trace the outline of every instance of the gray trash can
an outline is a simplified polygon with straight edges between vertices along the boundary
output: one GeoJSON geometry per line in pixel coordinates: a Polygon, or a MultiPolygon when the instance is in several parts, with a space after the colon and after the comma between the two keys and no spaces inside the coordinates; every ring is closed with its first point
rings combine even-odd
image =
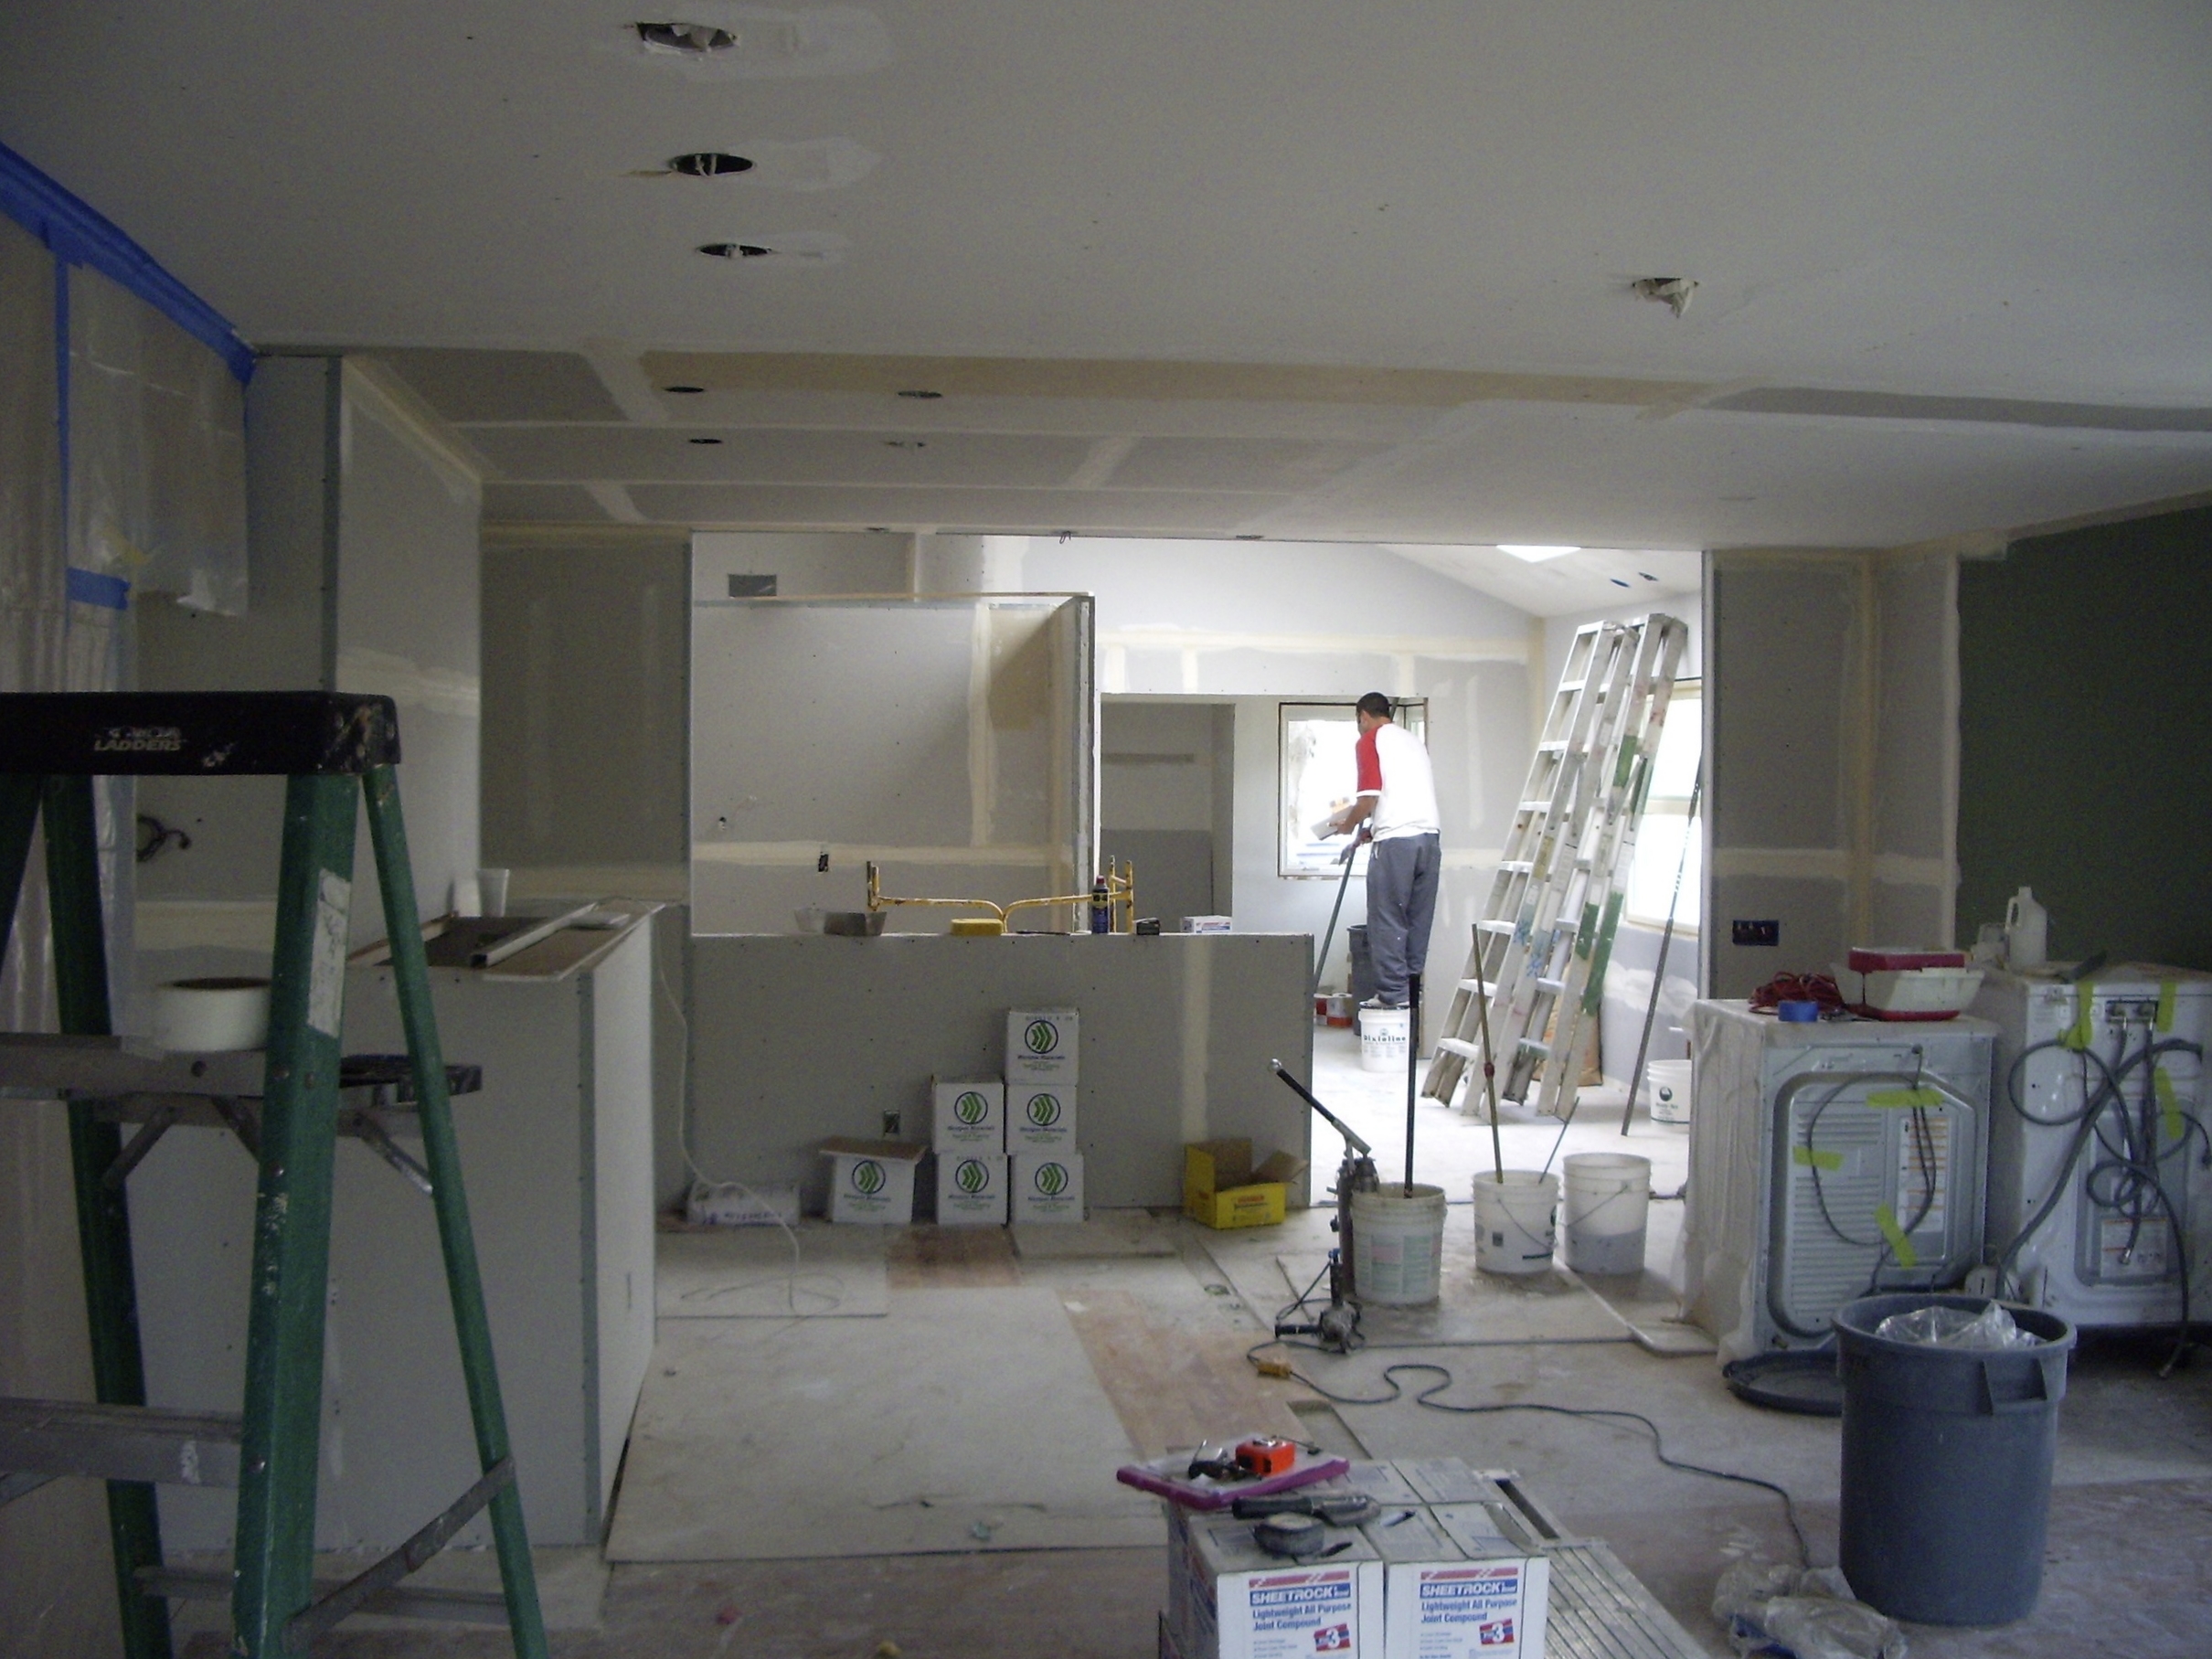
{"type": "Polygon", "coordinates": [[[2008,1308],[2018,1326],[2045,1340],[2040,1347],[1984,1351],[1884,1340],[1873,1334],[1885,1318],[1937,1304],[1979,1313],[1987,1299],[1921,1292],[1874,1296],[1850,1303],[1834,1315],[1843,1394],[1840,1566],[1858,1597],[1892,1618],[1937,1624],[1989,1626],[2023,1618],[2033,1610],[2039,1590],[2059,1404],[2075,1335],[2066,1320],[2034,1309],[2008,1308]]]}

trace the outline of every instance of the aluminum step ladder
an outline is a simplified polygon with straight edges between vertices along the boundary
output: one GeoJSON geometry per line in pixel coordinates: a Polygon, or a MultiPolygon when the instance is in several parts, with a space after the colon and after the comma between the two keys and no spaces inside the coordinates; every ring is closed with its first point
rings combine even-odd
{"type": "Polygon", "coordinates": [[[43,817],[60,1035],[0,1037],[0,1093],[67,1101],[97,1404],[0,1400],[0,1503],[62,1475],[105,1479],[127,1659],[168,1659],[168,1597],[229,1591],[238,1656],[305,1653],[317,1636],[356,1611],[487,1618],[506,1624],[520,1659],[544,1659],[546,1642],[465,1200],[448,1094],[474,1085],[467,1068],[450,1074],[440,1051],[399,795],[397,717],[389,698],[315,693],[0,695],[0,952],[5,949],[37,827],[43,817]],[[333,1167],[337,1133],[357,1134],[428,1193],[436,1216],[482,1475],[396,1551],[345,1584],[318,1587],[313,1574],[333,1167]],[[91,779],[117,773],[287,777],[267,1052],[172,1056],[112,1034],[91,779]],[[259,1161],[243,1410],[236,1416],[148,1408],[139,1342],[126,1177],[162,1133],[186,1122],[228,1126],[259,1161]],[[347,1063],[339,1046],[355,856],[356,801],[365,799],[380,890],[409,1056],[347,1063]],[[170,1570],[163,1560],[154,1486],[162,1483],[237,1485],[234,1572],[220,1579],[170,1570]],[[400,1584],[487,1506],[502,1575],[501,1597],[445,1595],[400,1584]],[[395,1143],[391,1123],[409,1108],[423,1145],[419,1164],[395,1143]]]}
{"type": "MultiPolygon", "coordinates": [[[[1572,1109],[1585,1020],[1596,1016],[1655,752],[1688,631],[1679,619],[1655,613],[1641,622],[1592,623],[1578,630],[1568,654],[1474,937],[1465,973],[1455,988],[1422,1088],[1424,1095],[1448,1103],[1471,1066],[1481,1076],[1485,1033],[1495,1055],[1499,1095],[1519,1102],[1538,1088],[1537,1109],[1557,1115],[1572,1109]]],[[[1480,1111],[1481,1089],[1470,1088],[1463,1110],[1480,1111]]]]}

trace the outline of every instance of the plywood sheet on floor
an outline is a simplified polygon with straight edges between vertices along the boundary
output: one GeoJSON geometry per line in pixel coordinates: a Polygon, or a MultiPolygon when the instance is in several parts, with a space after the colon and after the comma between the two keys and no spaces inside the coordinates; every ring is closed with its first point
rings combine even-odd
{"type": "Polygon", "coordinates": [[[883,1321],[672,1321],[664,1326],[637,1418],[607,1555],[614,1561],[744,1560],[974,1550],[1143,1546],[1162,1538],[1157,1505],[1114,1484],[1111,1471],[1134,1453],[1056,1294],[1044,1287],[901,1291],[883,1321]]]}
{"type": "Polygon", "coordinates": [[[888,1285],[885,1261],[887,1244],[880,1229],[803,1222],[789,1237],[779,1228],[750,1228],[661,1234],[657,1239],[656,1312],[660,1318],[882,1317],[888,1310],[888,1285]]]}

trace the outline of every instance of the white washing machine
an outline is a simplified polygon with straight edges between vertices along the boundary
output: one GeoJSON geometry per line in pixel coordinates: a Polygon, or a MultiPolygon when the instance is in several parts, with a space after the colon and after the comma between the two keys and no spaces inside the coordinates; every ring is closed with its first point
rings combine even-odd
{"type": "Polygon", "coordinates": [[[1827,1341],[1833,1312],[1865,1293],[1957,1284],[1982,1259],[1983,1187],[1995,1029],[1978,1018],[1888,1022],[1856,1017],[1792,1025],[1733,1001],[1700,1001],[1692,1009],[1695,1100],[1686,1221],[1685,1297],[1689,1316],[1718,1340],[1723,1359],[1827,1341]]]}
{"type": "Polygon", "coordinates": [[[1998,1066],[1990,1138],[1987,1258],[2000,1267],[2005,1292],[2084,1326],[2173,1324],[2182,1317],[2185,1267],[2188,1274],[2191,1318],[2212,1316],[2212,1147],[2203,1118],[2203,1048],[2212,1026],[2212,973],[2132,962],[2103,969],[2078,985],[2050,976],[1991,973],[1972,1010],[1999,1026],[1998,1066]]]}

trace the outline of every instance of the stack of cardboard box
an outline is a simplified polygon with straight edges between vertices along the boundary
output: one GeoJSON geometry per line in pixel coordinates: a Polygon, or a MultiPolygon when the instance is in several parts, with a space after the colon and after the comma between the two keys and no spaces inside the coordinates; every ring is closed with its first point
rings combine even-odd
{"type": "Polygon", "coordinates": [[[1005,1076],[1001,1077],[932,1079],[932,1146],[937,1155],[937,1220],[942,1226],[1080,1222],[1085,1213],[1083,1159],[1077,1149],[1076,1108],[1079,1022],[1076,1010],[1012,1010],[1008,1015],[1005,1076]]]}
{"type": "Polygon", "coordinates": [[[1534,1532],[1495,1482],[1452,1458],[1353,1464],[1349,1474],[1307,1490],[1365,1493],[1378,1505],[1373,1518],[1356,1526],[1326,1528],[1317,1551],[1301,1561],[1271,1554],[1257,1542],[1254,1525],[1225,1511],[1199,1512],[1169,1503],[1168,1600],[1162,1623],[1162,1652],[1176,1659],[1302,1659],[1322,1654],[1353,1659],[1543,1659],[1551,1568],[1534,1532]]]}

